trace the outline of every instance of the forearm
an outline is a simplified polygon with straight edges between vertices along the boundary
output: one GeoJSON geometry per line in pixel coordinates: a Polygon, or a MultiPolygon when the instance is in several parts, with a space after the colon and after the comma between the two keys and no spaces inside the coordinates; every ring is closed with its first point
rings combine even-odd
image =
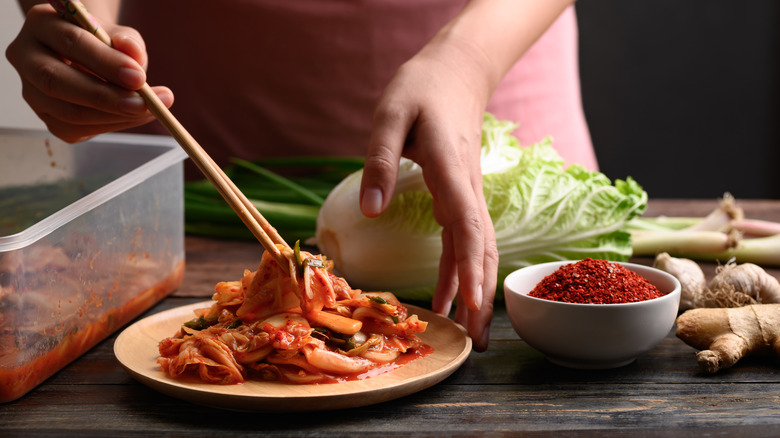
{"type": "MultiPolygon", "coordinates": [[[[102,24],[109,24],[116,23],[118,18],[119,8],[121,4],[121,0],[82,0],[82,2],[92,15],[102,24]]],[[[44,0],[17,0],[24,13],[27,13],[34,5],[42,3],[48,3],[44,0]]]]}
{"type": "Polygon", "coordinates": [[[432,42],[443,42],[452,41],[465,42],[472,47],[479,56],[484,58],[483,63],[491,92],[511,67],[533,44],[574,0],[471,0],[459,14],[438,33],[432,42]]]}

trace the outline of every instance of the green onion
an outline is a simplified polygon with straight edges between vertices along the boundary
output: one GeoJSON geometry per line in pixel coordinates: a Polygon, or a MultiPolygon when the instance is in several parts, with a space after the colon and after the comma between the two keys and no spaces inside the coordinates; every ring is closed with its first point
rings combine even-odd
{"type": "Polygon", "coordinates": [[[198,317],[198,318],[188,321],[183,324],[186,327],[196,330],[200,331],[205,329],[217,323],[217,319],[205,318],[202,316],[198,317]]]}
{"type": "MultiPolygon", "coordinates": [[[[362,168],[364,159],[356,157],[281,157],[252,161],[233,159],[232,165],[225,168],[225,172],[261,213],[277,230],[286,241],[306,240],[314,236],[320,207],[332,189],[348,175],[362,168]]],[[[252,235],[207,179],[185,182],[185,231],[190,234],[233,239],[255,239],[252,235]]]]}
{"type": "Polygon", "coordinates": [[[389,304],[385,299],[379,296],[369,296],[368,299],[377,303],[382,304],[389,304]]]}
{"type": "Polygon", "coordinates": [[[300,247],[300,240],[296,240],[294,247],[295,264],[299,273],[303,267],[303,262],[301,258],[300,247]]]}
{"type": "Polygon", "coordinates": [[[303,263],[301,258],[300,247],[300,241],[296,240],[294,247],[295,261],[298,266],[302,266],[303,263]]]}
{"type": "Polygon", "coordinates": [[[242,320],[238,318],[235,318],[230,324],[225,327],[227,329],[233,329],[237,328],[243,324],[242,320]]]}
{"type": "Polygon", "coordinates": [[[314,193],[302,186],[287,178],[282,177],[262,167],[256,165],[248,161],[239,159],[232,159],[231,161],[238,165],[246,168],[280,185],[296,192],[320,206],[324,203],[324,198],[314,193]]]}

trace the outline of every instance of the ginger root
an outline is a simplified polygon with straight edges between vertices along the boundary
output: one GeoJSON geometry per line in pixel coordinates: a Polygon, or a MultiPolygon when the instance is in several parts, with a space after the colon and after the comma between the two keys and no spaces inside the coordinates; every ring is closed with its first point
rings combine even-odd
{"type": "Polygon", "coordinates": [[[700,368],[707,373],[713,373],[731,367],[741,358],[748,355],[773,353],[780,356],[780,304],[756,304],[734,308],[702,308],[688,310],[678,317],[676,335],[687,344],[700,350],[696,355],[700,368]]]}

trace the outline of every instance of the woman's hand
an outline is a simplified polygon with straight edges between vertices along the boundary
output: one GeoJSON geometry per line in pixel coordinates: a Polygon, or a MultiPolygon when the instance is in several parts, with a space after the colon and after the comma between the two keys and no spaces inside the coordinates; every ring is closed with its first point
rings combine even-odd
{"type": "Polygon", "coordinates": [[[470,0],[461,12],[442,28],[422,50],[398,70],[380,98],[375,112],[361,189],[361,209],[366,216],[375,217],[386,209],[394,192],[400,156],[406,156],[422,166],[424,179],[434,198],[433,206],[436,219],[443,227],[442,237],[443,249],[433,307],[439,313],[448,314],[453,299],[457,296],[458,305],[454,318],[465,326],[478,351],[486,350],[497,282],[498,255],[493,228],[484,199],[480,166],[481,126],[487,101],[504,74],[574,0],[470,0]]]}
{"type": "MultiPolygon", "coordinates": [[[[68,142],[82,141],[101,133],[116,131],[142,125],[154,119],[140,96],[135,91],[145,83],[147,55],[143,39],[135,29],[107,23],[100,24],[112,38],[113,48],[109,47],[85,30],[61,18],[49,4],[41,4],[31,8],[19,34],[7,48],[6,56],[22,78],[22,96],[54,135],[68,142]]],[[[154,90],[167,107],[173,104],[173,93],[165,87],[153,87],[154,90]]]]}
{"type": "Polygon", "coordinates": [[[422,166],[425,183],[433,195],[433,207],[436,220],[443,226],[442,238],[443,250],[440,261],[439,277],[433,302],[434,311],[447,315],[456,296],[458,300],[456,320],[465,326],[479,351],[486,350],[497,278],[498,256],[493,229],[483,195],[480,161],[481,145],[481,128],[485,106],[494,85],[484,68],[486,60],[477,48],[464,40],[434,41],[399,69],[381,96],[375,112],[361,190],[361,210],[369,217],[377,216],[387,207],[394,192],[400,156],[405,156],[422,166]]]}

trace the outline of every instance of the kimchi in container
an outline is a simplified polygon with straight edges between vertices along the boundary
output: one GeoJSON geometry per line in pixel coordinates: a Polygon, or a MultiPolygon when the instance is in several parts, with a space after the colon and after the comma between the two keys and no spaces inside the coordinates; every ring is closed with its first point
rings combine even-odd
{"type": "Polygon", "coordinates": [[[0,128],[0,403],[17,399],[176,289],[180,284],[184,267],[183,194],[183,162],[187,155],[169,137],[122,134],[107,134],[82,143],[66,144],[46,132],[0,128]]]}

